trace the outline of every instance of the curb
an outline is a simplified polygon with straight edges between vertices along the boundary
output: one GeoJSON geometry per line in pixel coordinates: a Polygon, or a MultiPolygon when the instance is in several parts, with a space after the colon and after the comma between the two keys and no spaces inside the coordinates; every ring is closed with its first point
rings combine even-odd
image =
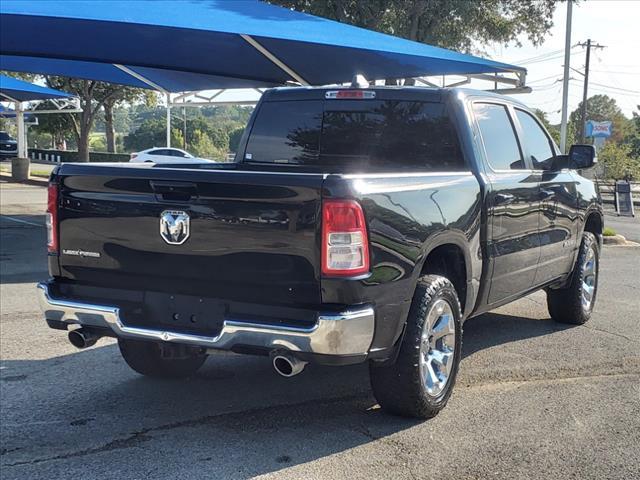
{"type": "Polygon", "coordinates": [[[43,178],[41,179],[32,177],[26,181],[18,182],[13,181],[12,176],[5,174],[0,174],[0,180],[6,181],[10,183],[16,183],[35,186],[48,186],[48,179],[43,178]]]}
{"type": "Polygon", "coordinates": [[[603,236],[603,244],[609,246],[640,246],[640,244],[631,241],[627,241],[625,237],[619,234],[612,236],[603,236]]]}

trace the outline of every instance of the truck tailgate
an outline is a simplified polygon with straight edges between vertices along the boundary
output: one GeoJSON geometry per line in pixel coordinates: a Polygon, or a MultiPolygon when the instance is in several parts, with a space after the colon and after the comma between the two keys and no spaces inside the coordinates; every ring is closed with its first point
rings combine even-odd
{"type": "Polygon", "coordinates": [[[319,174],[277,173],[224,170],[201,170],[80,165],[63,165],[59,171],[60,193],[59,231],[60,245],[59,265],[61,277],[87,285],[193,295],[254,303],[305,306],[320,304],[318,225],[323,177],[319,174]],[[163,213],[178,226],[172,237],[165,222],[161,225],[163,213]],[[188,215],[188,236],[179,224],[188,215]]]}

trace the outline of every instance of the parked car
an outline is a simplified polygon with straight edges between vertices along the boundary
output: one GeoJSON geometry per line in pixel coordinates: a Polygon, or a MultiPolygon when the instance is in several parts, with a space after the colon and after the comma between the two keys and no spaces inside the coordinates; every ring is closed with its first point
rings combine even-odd
{"type": "Polygon", "coordinates": [[[205,163],[209,163],[212,161],[195,157],[184,150],[170,147],[155,147],[143,151],[131,154],[130,162],[139,163],[205,163]]]}
{"type": "Polygon", "coordinates": [[[49,185],[48,240],[50,279],[39,285],[45,318],[50,328],[68,330],[71,343],[83,349],[103,336],[116,336],[123,359],[138,373],[156,377],[185,377],[193,374],[215,349],[269,356],[276,371],[287,378],[300,373],[307,362],[338,366],[368,361],[373,391],[383,410],[426,419],[440,411],[449,399],[461,360],[462,322],[544,288],[551,317],[561,323],[582,324],[591,317],[597,294],[603,215],[594,184],[579,173],[596,162],[593,146],[575,145],[563,156],[544,127],[526,106],[511,98],[472,90],[383,87],[361,88],[277,88],[264,93],[241,140],[235,163],[135,169],[121,166],[63,164],[54,171],[49,185]]]}
{"type": "Polygon", "coordinates": [[[17,141],[13,138],[6,132],[0,130],[0,158],[12,158],[17,156],[17,141]]]}

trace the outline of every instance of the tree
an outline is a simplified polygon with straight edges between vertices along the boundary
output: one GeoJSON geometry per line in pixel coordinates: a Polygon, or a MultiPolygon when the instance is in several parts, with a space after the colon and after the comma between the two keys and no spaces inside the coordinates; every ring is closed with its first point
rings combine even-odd
{"type": "MultiPolygon", "coordinates": [[[[166,124],[164,119],[150,119],[144,120],[139,128],[124,138],[124,148],[128,151],[139,151],[154,147],[164,146],[166,141],[166,124]]],[[[172,125],[171,134],[171,145],[183,145],[183,136],[181,130],[172,125]]]]}
{"type": "MultiPolygon", "coordinates": [[[[620,143],[626,135],[629,127],[628,120],[624,115],[614,99],[606,95],[595,95],[587,98],[587,116],[586,120],[603,121],[612,121],[612,135],[608,140],[608,142],[620,143]]],[[[578,143],[580,135],[580,129],[582,125],[582,119],[581,114],[582,102],[580,102],[577,108],[570,114],[569,121],[575,126],[575,130],[577,137],[573,139],[573,143],[578,143]]]]}
{"type": "Polygon", "coordinates": [[[640,159],[632,157],[631,149],[629,145],[625,144],[620,145],[615,143],[609,142],[598,153],[598,160],[605,166],[605,174],[608,178],[619,179],[630,177],[636,180],[640,179],[640,159]]]}
{"type": "Polygon", "coordinates": [[[625,144],[629,145],[631,154],[635,159],[640,159],[640,105],[637,106],[639,112],[633,112],[633,116],[629,123],[628,133],[625,137],[624,142],[625,144]]]}
{"type": "Polygon", "coordinates": [[[126,87],[121,87],[103,102],[106,142],[107,152],[116,153],[116,148],[114,122],[114,108],[123,103],[143,102],[149,106],[154,106],[157,99],[157,95],[154,91],[136,88],[126,87]]]}
{"type": "Polygon", "coordinates": [[[89,137],[94,124],[97,112],[108,102],[113,98],[117,98],[126,87],[119,85],[110,84],[91,80],[74,79],[63,77],[46,76],[46,80],[48,85],[52,88],[60,89],[76,95],[80,101],[81,113],[72,115],[70,117],[72,121],[74,134],[77,140],[78,152],[78,161],[89,162],[89,137]]]}
{"type": "Polygon", "coordinates": [[[534,112],[536,116],[544,126],[547,130],[553,139],[557,146],[560,144],[560,132],[557,126],[552,125],[549,121],[545,112],[539,109],[535,109],[534,112]]]}
{"type": "Polygon", "coordinates": [[[192,132],[192,139],[189,145],[190,146],[189,150],[194,156],[218,160],[222,160],[226,153],[226,151],[217,147],[207,133],[197,129],[192,132]]]}
{"type": "MultiPolygon", "coordinates": [[[[74,135],[74,129],[73,125],[72,114],[57,113],[55,114],[42,114],[37,116],[39,125],[31,127],[31,131],[38,133],[45,133],[51,135],[51,148],[55,148],[62,143],[68,138],[74,135]]],[[[45,101],[36,106],[35,110],[54,110],[57,108],[49,101],[45,101]]]]}
{"type": "Polygon", "coordinates": [[[557,2],[553,0],[524,1],[520,0],[366,0],[270,0],[272,3],[370,29],[441,47],[468,52],[477,49],[477,45],[492,42],[508,43],[514,42],[520,46],[519,36],[525,34],[534,45],[540,45],[553,24],[552,19],[557,2]]]}
{"type": "Polygon", "coordinates": [[[236,152],[238,148],[240,141],[246,127],[239,127],[229,132],[229,150],[232,152],[236,152]]]}

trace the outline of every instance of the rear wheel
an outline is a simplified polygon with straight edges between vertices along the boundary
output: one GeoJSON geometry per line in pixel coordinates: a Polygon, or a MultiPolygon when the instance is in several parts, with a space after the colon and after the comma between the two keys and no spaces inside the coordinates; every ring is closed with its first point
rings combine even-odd
{"type": "Polygon", "coordinates": [[[550,315],[557,322],[573,324],[583,324],[589,320],[595,304],[598,285],[599,257],[599,245],[595,235],[589,232],[584,232],[582,241],[570,283],[564,289],[547,289],[547,302],[550,315]]]}
{"type": "Polygon", "coordinates": [[[408,317],[406,328],[396,361],[390,365],[370,363],[370,375],[373,392],[381,407],[390,413],[419,418],[431,418],[444,408],[451,394],[455,381],[461,356],[461,309],[455,289],[449,280],[441,276],[427,275],[419,280],[408,317]]]}
{"type": "Polygon", "coordinates": [[[124,339],[118,339],[119,349],[126,363],[135,371],[146,376],[164,378],[184,378],[192,375],[206,362],[206,355],[201,353],[196,349],[191,349],[184,347],[173,346],[163,350],[159,343],[124,339]]]}

